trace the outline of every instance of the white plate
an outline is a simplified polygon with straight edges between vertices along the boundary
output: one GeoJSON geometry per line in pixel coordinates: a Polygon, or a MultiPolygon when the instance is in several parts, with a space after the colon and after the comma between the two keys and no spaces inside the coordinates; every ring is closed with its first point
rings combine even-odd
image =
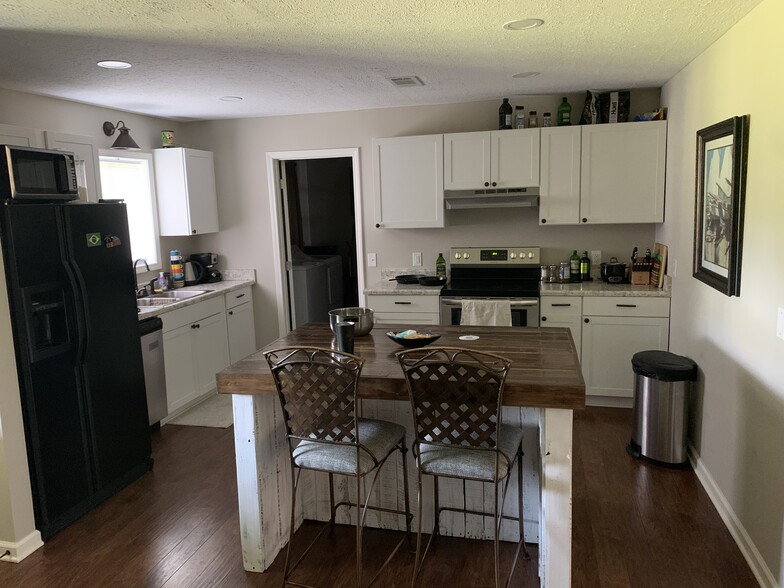
{"type": "Polygon", "coordinates": [[[479,336],[471,335],[462,335],[464,336],[459,336],[459,340],[468,341],[472,341],[476,340],[480,338],[479,336]]]}

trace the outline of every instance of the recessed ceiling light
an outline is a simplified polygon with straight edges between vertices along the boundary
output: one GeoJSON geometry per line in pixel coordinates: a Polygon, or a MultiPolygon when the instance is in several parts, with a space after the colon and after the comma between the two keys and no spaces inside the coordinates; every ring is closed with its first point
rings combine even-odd
{"type": "Polygon", "coordinates": [[[124,69],[131,68],[132,64],[123,61],[109,60],[103,60],[96,63],[100,67],[108,69],[124,69]]]}
{"type": "Polygon", "coordinates": [[[544,21],[541,19],[524,19],[518,20],[510,21],[504,24],[502,28],[509,30],[524,30],[538,27],[543,25],[544,21]]]}
{"type": "Polygon", "coordinates": [[[224,101],[239,101],[243,100],[243,98],[239,96],[223,96],[219,98],[219,100],[224,101]]]}
{"type": "Polygon", "coordinates": [[[512,77],[515,78],[525,78],[534,77],[540,75],[540,72],[520,72],[522,73],[513,74],[512,77]]]}

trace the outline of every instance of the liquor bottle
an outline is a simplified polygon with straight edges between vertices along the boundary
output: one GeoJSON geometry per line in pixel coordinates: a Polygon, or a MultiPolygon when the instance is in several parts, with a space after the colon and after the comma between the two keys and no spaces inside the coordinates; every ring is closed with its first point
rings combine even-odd
{"type": "Polygon", "coordinates": [[[557,112],[557,126],[567,126],[571,125],[571,107],[568,102],[566,97],[562,97],[562,102],[559,106],[557,112]]]}
{"type": "Polygon", "coordinates": [[[581,259],[580,260],[580,277],[581,281],[586,281],[590,280],[590,259],[588,255],[587,251],[584,251],[581,259]]]}
{"type": "Polygon", "coordinates": [[[570,282],[580,282],[580,257],[575,249],[570,257],[570,282]]]}
{"type": "Polygon", "coordinates": [[[442,253],[439,253],[436,262],[436,276],[446,276],[446,262],[444,257],[442,253]]]}
{"type": "Polygon", "coordinates": [[[512,129],[512,107],[510,103],[508,98],[504,98],[502,104],[499,108],[499,129],[512,129]]]}
{"type": "Polygon", "coordinates": [[[515,106],[514,124],[514,128],[521,129],[525,128],[525,124],[524,107],[522,106],[515,106]]]}

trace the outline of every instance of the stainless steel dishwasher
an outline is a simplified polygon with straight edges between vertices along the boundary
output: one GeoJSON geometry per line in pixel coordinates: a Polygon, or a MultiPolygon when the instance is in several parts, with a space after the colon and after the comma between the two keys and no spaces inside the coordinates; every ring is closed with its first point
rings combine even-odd
{"type": "Polygon", "coordinates": [[[151,426],[158,424],[168,414],[164,362],[162,328],[162,320],[158,317],[152,317],[139,322],[141,344],[149,420],[151,426]]]}

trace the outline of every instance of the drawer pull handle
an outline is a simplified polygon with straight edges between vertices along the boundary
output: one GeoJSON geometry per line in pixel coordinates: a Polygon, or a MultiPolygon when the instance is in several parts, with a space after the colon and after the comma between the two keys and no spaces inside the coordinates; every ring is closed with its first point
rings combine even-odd
{"type": "Polygon", "coordinates": [[[413,303],[409,301],[408,301],[395,301],[394,304],[399,305],[409,305],[413,303]]]}
{"type": "Polygon", "coordinates": [[[245,296],[244,292],[243,294],[236,295],[237,300],[238,299],[241,298],[245,296]]]}
{"type": "Polygon", "coordinates": [[[200,328],[200,324],[198,323],[194,323],[196,324],[192,324],[190,328],[193,329],[198,329],[200,328]]]}
{"type": "Polygon", "coordinates": [[[638,306],[635,304],[616,304],[617,307],[628,308],[635,308],[638,306]]]}
{"type": "Polygon", "coordinates": [[[569,303],[555,303],[550,306],[557,307],[569,307],[572,305],[569,303]]]}

